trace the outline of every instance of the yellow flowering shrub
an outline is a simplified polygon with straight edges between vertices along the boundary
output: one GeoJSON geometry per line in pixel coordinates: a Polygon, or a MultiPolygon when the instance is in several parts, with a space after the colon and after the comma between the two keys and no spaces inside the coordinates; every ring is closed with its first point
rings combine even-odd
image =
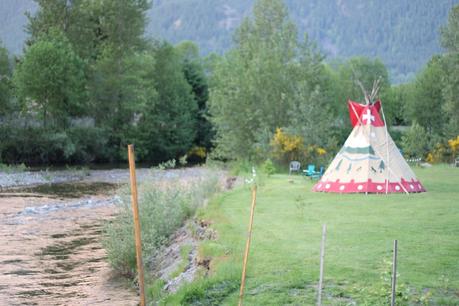
{"type": "Polygon", "coordinates": [[[432,153],[428,153],[426,159],[427,162],[430,163],[434,163],[435,161],[434,162],[434,157],[432,153]]]}
{"type": "Polygon", "coordinates": [[[303,139],[299,136],[286,133],[281,128],[277,128],[272,140],[271,141],[272,153],[275,158],[282,161],[296,160],[300,159],[304,150],[304,144],[303,139]]]}
{"type": "Polygon", "coordinates": [[[204,159],[206,158],[207,152],[205,147],[197,146],[195,146],[191,148],[187,154],[189,156],[193,156],[201,158],[199,159],[204,159]]]}
{"type": "Polygon", "coordinates": [[[446,143],[437,143],[434,147],[431,152],[429,152],[425,160],[430,163],[450,162],[459,155],[459,135],[458,137],[448,140],[446,145],[446,143]]]}
{"type": "Polygon", "coordinates": [[[437,143],[434,147],[432,151],[428,153],[426,160],[427,162],[432,163],[436,163],[447,162],[451,154],[449,147],[442,143],[437,143]]]}
{"type": "Polygon", "coordinates": [[[452,139],[448,140],[448,144],[451,150],[454,159],[456,157],[459,152],[459,134],[457,137],[452,139]]]}
{"type": "Polygon", "coordinates": [[[322,165],[326,164],[329,156],[326,149],[313,144],[309,145],[305,145],[303,138],[297,135],[290,134],[286,132],[281,128],[277,128],[275,133],[271,141],[272,157],[281,162],[286,163],[295,160],[305,163],[314,163],[322,165]]]}
{"type": "Polygon", "coordinates": [[[319,156],[323,156],[323,155],[327,154],[327,152],[324,148],[318,147],[317,149],[316,147],[316,152],[319,156]]]}

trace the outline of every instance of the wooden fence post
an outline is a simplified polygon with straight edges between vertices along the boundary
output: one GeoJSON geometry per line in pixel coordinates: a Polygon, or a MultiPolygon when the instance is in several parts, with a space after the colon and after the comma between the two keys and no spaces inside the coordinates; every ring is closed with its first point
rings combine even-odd
{"type": "Polygon", "coordinates": [[[253,220],[256,203],[256,196],[257,188],[255,184],[252,188],[252,197],[251,210],[249,224],[248,229],[248,233],[245,250],[243,265],[241,284],[240,288],[239,301],[238,306],[242,306],[243,302],[244,288],[245,286],[246,270],[250,247],[251,241],[252,230],[253,220]]]}
{"type": "Polygon", "coordinates": [[[136,253],[138,276],[140,292],[140,306],[146,306],[145,294],[144,281],[144,276],[142,256],[141,235],[141,230],[139,218],[137,187],[136,178],[135,163],[134,148],[132,144],[128,146],[128,154],[130,173],[131,197],[132,208],[133,210],[134,225],[135,239],[136,253]]]}
{"type": "Polygon", "coordinates": [[[395,306],[396,292],[396,287],[397,267],[397,253],[398,251],[397,240],[394,240],[393,255],[392,277],[391,299],[391,306],[395,306]]]}
{"type": "Polygon", "coordinates": [[[317,305],[319,306],[323,305],[321,304],[322,294],[323,283],[324,265],[325,248],[326,234],[326,224],[323,224],[322,237],[321,247],[320,260],[320,273],[318,289],[317,305]]]}

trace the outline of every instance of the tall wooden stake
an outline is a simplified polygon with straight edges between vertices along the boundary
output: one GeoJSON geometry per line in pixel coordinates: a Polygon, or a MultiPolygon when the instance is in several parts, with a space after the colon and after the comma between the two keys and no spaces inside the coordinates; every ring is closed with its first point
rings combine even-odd
{"type": "Polygon", "coordinates": [[[320,275],[318,288],[318,292],[317,305],[319,306],[323,305],[321,304],[322,292],[323,284],[324,264],[325,249],[326,233],[326,224],[323,224],[322,239],[321,245],[320,262],[320,275]]]}
{"type": "Polygon", "coordinates": [[[244,289],[245,285],[246,271],[247,264],[249,253],[250,246],[251,242],[252,228],[253,222],[254,212],[256,204],[256,196],[257,188],[255,184],[252,189],[252,199],[251,208],[250,219],[248,229],[248,234],[246,244],[244,257],[243,264],[242,277],[240,289],[239,300],[238,306],[242,306],[243,302],[244,289]]]}
{"type": "Polygon", "coordinates": [[[392,281],[391,300],[391,306],[395,306],[396,289],[397,265],[397,240],[394,240],[393,260],[392,275],[392,281]]]}
{"type": "Polygon", "coordinates": [[[141,229],[139,219],[138,201],[137,188],[136,177],[135,164],[134,147],[132,144],[128,146],[128,154],[130,173],[131,196],[132,210],[133,208],[134,225],[135,239],[136,253],[138,276],[140,292],[140,306],[145,306],[146,305],[144,285],[144,275],[142,258],[141,237],[141,229]]]}

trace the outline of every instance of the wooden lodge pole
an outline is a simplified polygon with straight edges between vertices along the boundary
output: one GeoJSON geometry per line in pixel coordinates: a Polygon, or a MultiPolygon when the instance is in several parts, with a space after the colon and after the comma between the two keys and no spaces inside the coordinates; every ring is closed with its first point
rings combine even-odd
{"type": "Polygon", "coordinates": [[[322,299],[323,278],[324,270],[324,261],[325,251],[326,231],[326,224],[323,224],[322,237],[321,247],[320,258],[320,272],[318,290],[317,305],[320,306],[322,305],[321,299],[322,299]]]}
{"type": "Polygon", "coordinates": [[[130,174],[131,196],[131,200],[133,212],[134,222],[135,241],[136,253],[138,276],[140,292],[140,306],[145,306],[146,304],[144,282],[144,276],[142,256],[141,235],[141,230],[139,218],[138,199],[136,177],[135,164],[134,147],[132,144],[128,146],[128,154],[130,174]]]}
{"type": "Polygon", "coordinates": [[[241,284],[240,288],[239,301],[238,306],[242,306],[243,302],[244,291],[246,274],[246,270],[249,253],[250,246],[251,242],[252,229],[254,214],[256,203],[256,196],[257,188],[255,184],[252,188],[252,199],[251,208],[250,219],[248,229],[248,234],[246,244],[244,257],[243,262],[243,266],[241,284]]]}
{"type": "Polygon", "coordinates": [[[392,278],[391,297],[391,306],[395,306],[396,292],[396,287],[397,267],[397,253],[398,251],[397,240],[394,240],[393,259],[392,274],[392,278]]]}

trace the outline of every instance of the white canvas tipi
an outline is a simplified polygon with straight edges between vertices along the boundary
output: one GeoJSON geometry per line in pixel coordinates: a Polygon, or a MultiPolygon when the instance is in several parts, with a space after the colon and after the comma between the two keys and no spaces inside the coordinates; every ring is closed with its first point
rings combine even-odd
{"type": "Polygon", "coordinates": [[[385,122],[380,118],[381,102],[369,103],[367,99],[367,104],[361,104],[348,100],[348,105],[352,124],[354,128],[342,148],[331,163],[319,182],[313,187],[313,191],[343,193],[387,193],[402,192],[409,193],[426,191],[405,160],[389,134],[385,122]]]}

